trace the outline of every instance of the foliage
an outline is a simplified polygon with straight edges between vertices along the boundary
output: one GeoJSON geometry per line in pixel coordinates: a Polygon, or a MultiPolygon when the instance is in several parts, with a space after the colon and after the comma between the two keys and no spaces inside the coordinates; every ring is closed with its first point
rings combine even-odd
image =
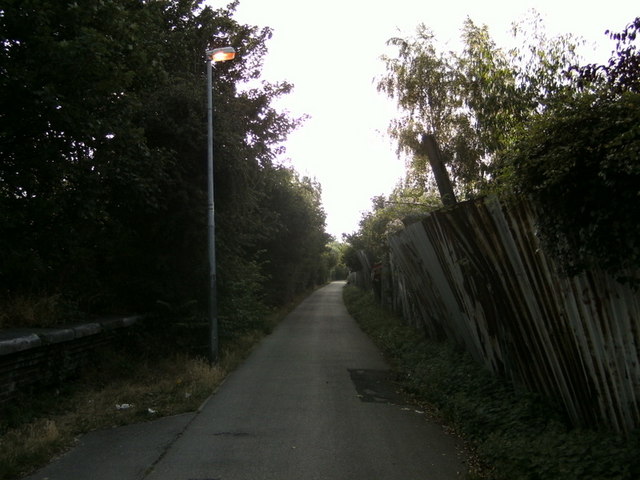
{"type": "Polygon", "coordinates": [[[479,27],[469,19],[465,21],[462,31],[463,47],[461,53],[440,51],[434,34],[423,23],[418,26],[415,36],[404,38],[391,38],[388,43],[398,48],[397,57],[383,56],[387,72],[378,82],[378,89],[396,101],[402,116],[391,121],[389,132],[398,142],[398,152],[410,154],[409,177],[426,177],[429,171],[425,156],[419,153],[418,140],[422,133],[429,133],[435,136],[459,195],[466,197],[475,195],[485,187],[493,172],[492,163],[497,152],[509,144],[514,130],[538,110],[544,107],[551,96],[566,83],[563,71],[575,59],[573,38],[567,35],[551,39],[545,37],[538,14],[533,13],[528,25],[524,23],[514,26],[513,37],[523,36],[520,46],[506,52],[494,43],[486,26],[479,27]]]}
{"type": "MultiPolygon", "coordinates": [[[[378,88],[396,100],[402,116],[391,123],[390,132],[398,142],[398,150],[410,153],[418,150],[417,140],[421,132],[433,133],[440,144],[447,167],[463,197],[489,191],[529,196],[540,209],[540,232],[547,247],[567,273],[573,274],[598,265],[625,279],[640,265],[640,245],[636,227],[640,219],[637,206],[640,160],[638,156],[638,83],[640,64],[636,41],[640,20],[636,19],[620,33],[608,33],[616,43],[616,50],[606,65],[577,66],[577,40],[569,34],[547,38],[539,15],[533,12],[528,21],[513,25],[512,34],[518,46],[505,52],[493,42],[486,27],[478,27],[468,18],[462,30],[462,52],[442,53],[429,29],[420,24],[414,37],[390,39],[389,43],[399,48],[397,57],[383,57],[388,72],[379,80],[378,88]]],[[[427,160],[416,153],[409,166],[406,182],[412,188],[428,190],[427,160]]],[[[368,244],[373,222],[371,218],[361,226],[360,238],[368,244]]],[[[380,213],[375,210],[369,216],[379,219],[380,213]]],[[[379,251],[384,247],[376,245],[372,250],[379,251]]]]}
{"type": "Polygon", "coordinates": [[[519,192],[531,196],[543,214],[538,217],[546,247],[559,260],[567,273],[574,274],[587,268],[599,265],[615,273],[640,266],[640,239],[637,228],[640,217],[638,202],[638,186],[640,182],[640,94],[627,93],[614,100],[601,99],[588,95],[550,111],[532,123],[509,155],[511,180],[519,192]]]}
{"type": "Polygon", "coordinates": [[[329,277],[331,281],[345,280],[349,273],[349,269],[343,260],[344,251],[348,248],[347,244],[333,240],[329,245],[329,249],[326,253],[326,260],[330,273],[329,277]]]}
{"type": "Polygon", "coordinates": [[[345,240],[348,245],[343,254],[343,262],[352,271],[358,271],[363,268],[356,252],[363,251],[375,262],[384,260],[388,253],[388,236],[402,229],[407,225],[423,218],[429,212],[441,207],[441,201],[433,189],[425,192],[420,186],[416,187],[408,183],[400,183],[388,197],[383,195],[372,198],[372,210],[363,214],[359,226],[359,231],[345,236],[345,240]]]}
{"type": "Polygon", "coordinates": [[[268,173],[271,177],[264,214],[270,216],[269,224],[273,232],[263,245],[269,257],[265,258],[265,272],[271,279],[267,287],[267,293],[270,304],[277,304],[290,301],[295,295],[316,285],[324,283],[329,277],[329,268],[326,255],[330,237],[325,231],[325,214],[321,205],[321,187],[317,182],[307,177],[300,178],[295,171],[282,167],[271,169],[268,173]]]}
{"type": "Polygon", "coordinates": [[[64,298],[59,295],[41,296],[33,296],[17,295],[6,298],[0,300],[0,304],[3,308],[0,311],[0,329],[19,327],[47,327],[54,326],[69,318],[74,319],[76,318],[73,312],[73,306],[66,302],[64,298]],[[67,318],[61,316],[63,311],[67,318]]]}
{"type": "Polygon", "coordinates": [[[601,88],[606,93],[619,94],[623,92],[629,92],[640,93],[640,53],[635,42],[640,29],[640,16],[633,21],[622,32],[616,33],[607,31],[611,39],[616,41],[616,50],[606,65],[590,64],[583,66],[572,66],[567,75],[574,80],[578,87],[582,89],[594,88],[601,88]]]}
{"type": "Polygon", "coordinates": [[[213,367],[203,358],[183,349],[180,342],[175,342],[176,326],[166,331],[164,322],[146,325],[134,334],[124,333],[111,344],[102,346],[93,353],[91,363],[73,379],[57,386],[54,396],[50,389],[27,392],[14,400],[0,405],[0,479],[7,480],[21,478],[31,471],[44,465],[73,445],[79,435],[90,431],[152,420],[162,417],[195,411],[223,380],[247,355],[268,329],[268,325],[277,323],[288,311],[283,310],[263,319],[260,330],[247,331],[231,339],[225,338],[221,346],[221,361],[213,367]],[[132,408],[118,410],[114,405],[128,403],[132,408]]]}
{"type": "MultiPolygon", "coordinates": [[[[572,70],[581,74],[575,81],[583,92],[557,96],[558,101],[528,123],[510,149],[503,154],[504,168],[502,173],[503,189],[529,196],[543,213],[539,217],[540,231],[546,246],[567,273],[571,275],[598,265],[626,281],[630,272],[640,267],[640,238],[637,227],[640,220],[638,201],[640,177],[640,93],[634,80],[626,77],[632,61],[628,60],[635,50],[618,42],[617,52],[606,67],[599,69],[592,66],[572,70]],[[605,73],[596,79],[593,74],[601,71],[605,73]]],[[[623,32],[625,39],[636,38],[628,33],[635,23],[623,32]]]]}
{"type": "Polygon", "coordinates": [[[6,0],[0,10],[0,97],[3,107],[0,117],[0,292],[3,297],[63,297],[80,312],[99,313],[136,310],[145,311],[158,300],[174,305],[196,300],[203,310],[207,304],[206,213],[206,132],[204,52],[209,46],[233,45],[238,53],[236,60],[214,66],[214,119],[217,238],[221,311],[234,316],[239,302],[254,310],[232,320],[242,326],[259,313],[266,287],[289,273],[275,268],[281,254],[278,240],[293,242],[306,263],[300,266],[300,274],[287,278],[294,292],[319,279],[314,263],[324,252],[314,243],[294,237],[304,231],[289,224],[289,219],[315,215],[314,229],[321,228],[323,213],[318,202],[274,205],[280,183],[291,180],[295,196],[307,189],[291,176],[280,177],[272,163],[285,137],[301,122],[273,109],[272,100],[291,91],[290,83],[258,83],[270,29],[240,24],[232,18],[235,3],[216,11],[193,0],[57,2],[53,0],[6,0]],[[239,88],[250,81],[253,87],[239,88]]]}
{"type": "Polygon", "coordinates": [[[371,294],[349,286],[344,291],[345,302],[350,313],[381,348],[396,370],[405,391],[415,401],[429,406],[467,440],[480,458],[484,468],[473,468],[469,478],[499,480],[515,479],[528,480],[596,480],[607,479],[630,480],[640,476],[640,461],[636,455],[640,444],[640,432],[636,432],[626,439],[607,432],[570,428],[562,413],[543,399],[522,391],[491,375],[468,356],[448,344],[434,342],[416,334],[414,329],[405,325],[390,312],[382,310],[371,294]]]}

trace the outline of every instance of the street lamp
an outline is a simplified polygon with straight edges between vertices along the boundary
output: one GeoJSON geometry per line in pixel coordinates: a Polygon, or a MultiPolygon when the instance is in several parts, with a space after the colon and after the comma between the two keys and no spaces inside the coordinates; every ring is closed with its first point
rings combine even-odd
{"type": "Polygon", "coordinates": [[[216,267],[214,187],[213,146],[213,111],[212,88],[212,63],[232,60],[235,56],[235,51],[233,47],[223,47],[219,48],[206,50],[207,76],[208,122],[208,243],[210,286],[209,307],[209,359],[211,363],[217,363],[219,354],[219,341],[217,311],[217,288],[216,267]]]}

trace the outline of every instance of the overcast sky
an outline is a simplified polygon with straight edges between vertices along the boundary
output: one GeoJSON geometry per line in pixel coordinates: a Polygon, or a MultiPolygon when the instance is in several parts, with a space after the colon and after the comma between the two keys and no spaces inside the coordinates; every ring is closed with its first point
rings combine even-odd
{"type": "MultiPolygon", "coordinates": [[[[590,45],[582,52],[587,62],[604,62],[615,45],[603,34],[606,29],[620,31],[640,13],[637,1],[621,0],[610,2],[586,0],[511,0],[448,0],[436,2],[427,0],[396,0],[385,2],[366,0],[323,0],[317,1],[283,0],[241,0],[235,18],[242,23],[271,27],[275,33],[268,43],[269,53],[265,60],[263,77],[270,81],[287,80],[295,85],[294,91],[275,105],[295,116],[308,114],[311,118],[289,138],[284,159],[300,173],[317,179],[322,185],[328,232],[340,240],[343,233],[356,232],[362,212],[369,210],[372,196],[390,193],[396,183],[403,175],[403,161],[396,158],[394,146],[386,135],[386,129],[394,111],[389,101],[376,91],[373,79],[384,73],[384,66],[378,57],[386,51],[385,43],[390,37],[411,35],[420,22],[432,29],[439,40],[454,49],[464,20],[468,15],[477,25],[486,24],[499,46],[507,41],[511,23],[522,18],[533,7],[543,16],[549,34],[570,33],[584,37],[590,45]]],[[[206,3],[218,8],[230,2],[222,0],[207,0],[206,3]]]]}

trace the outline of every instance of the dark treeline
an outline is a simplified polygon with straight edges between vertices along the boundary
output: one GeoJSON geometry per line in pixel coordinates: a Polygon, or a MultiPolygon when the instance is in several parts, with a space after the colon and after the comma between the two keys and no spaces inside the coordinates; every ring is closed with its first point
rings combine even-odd
{"type": "Polygon", "coordinates": [[[220,314],[236,326],[249,325],[266,306],[281,304],[298,292],[327,279],[330,265],[319,184],[273,162],[283,140],[300,122],[274,110],[271,101],[293,88],[287,83],[270,84],[258,81],[270,29],[239,24],[233,17],[234,4],[219,10],[203,8],[198,0],[84,0],[79,2],[52,0],[3,0],[0,6],[0,230],[0,295],[5,306],[17,298],[55,298],[57,317],[73,314],[147,311],[159,302],[170,306],[192,305],[205,310],[208,286],[206,192],[206,90],[204,53],[207,47],[235,46],[237,59],[214,66],[214,119],[217,241],[220,314]]]}

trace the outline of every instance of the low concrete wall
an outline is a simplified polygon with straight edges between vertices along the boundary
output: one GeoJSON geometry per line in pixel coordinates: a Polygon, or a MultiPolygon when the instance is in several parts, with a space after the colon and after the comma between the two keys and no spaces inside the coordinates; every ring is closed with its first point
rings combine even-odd
{"type": "Polygon", "coordinates": [[[108,317],[95,322],[53,328],[21,330],[8,330],[0,332],[0,403],[7,401],[18,392],[27,391],[31,388],[55,385],[75,374],[81,366],[85,364],[96,347],[112,341],[118,333],[141,320],[143,316],[108,317]]]}

